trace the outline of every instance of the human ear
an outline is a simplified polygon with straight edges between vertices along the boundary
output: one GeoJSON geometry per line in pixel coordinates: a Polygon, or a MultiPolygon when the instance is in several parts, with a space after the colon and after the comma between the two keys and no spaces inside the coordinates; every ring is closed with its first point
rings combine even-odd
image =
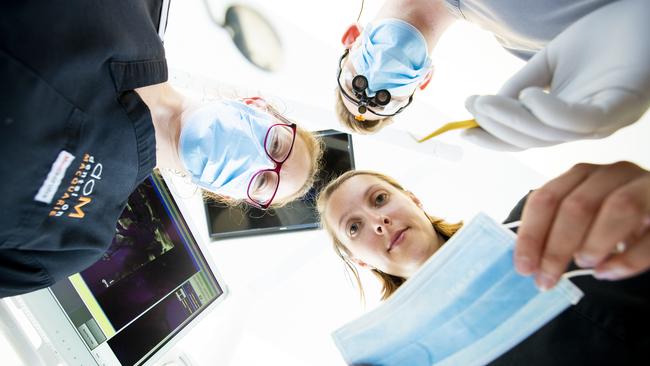
{"type": "Polygon", "coordinates": [[[357,24],[351,24],[344,33],[341,40],[342,43],[346,49],[350,49],[351,48],[353,44],[359,36],[362,28],[357,24]]]}
{"type": "Polygon", "coordinates": [[[432,66],[426,75],[419,87],[420,90],[424,90],[429,84],[431,80],[433,73],[433,67],[432,66]]]}
{"type": "Polygon", "coordinates": [[[357,258],[351,258],[354,263],[359,266],[363,268],[370,269],[374,269],[376,268],[372,266],[361,260],[357,258]]]}
{"type": "Polygon", "coordinates": [[[422,204],[420,200],[411,192],[409,191],[405,191],[406,195],[420,208],[422,208],[422,204]]]}
{"type": "Polygon", "coordinates": [[[267,106],[267,102],[261,97],[255,96],[256,97],[251,97],[243,98],[242,101],[247,105],[255,106],[257,107],[264,108],[267,106]]]}

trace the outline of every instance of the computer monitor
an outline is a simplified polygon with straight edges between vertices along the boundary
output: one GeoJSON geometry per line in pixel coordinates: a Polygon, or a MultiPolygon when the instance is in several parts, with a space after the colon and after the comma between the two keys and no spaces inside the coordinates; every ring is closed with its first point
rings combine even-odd
{"type": "Polygon", "coordinates": [[[226,290],[190,229],[162,177],[155,172],[133,192],[116,226],[116,232],[110,247],[100,260],[85,270],[42,290],[19,297],[17,302],[28,314],[35,326],[49,342],[57,354],[69,365],[150,365],[210,308],[225,297],[226,290]]]}
{"type": "Polygon", "coordinates": [[[300,199],[290,203],[283,207],[264,211],[248,205],[231,207],[226,204],[206,200],[205,205],[209,235],[213,239],[217,239],[300,230],[318,228],[319,222],[315,202],[318,193],[326,184],[346,171],[354,169],[354,158],[352,140],[352,135],[334,130],[316,131],[324,143],[325,147],[322,164],[322,168],[317,174],[314,185],[310,191],[300,199]]]}

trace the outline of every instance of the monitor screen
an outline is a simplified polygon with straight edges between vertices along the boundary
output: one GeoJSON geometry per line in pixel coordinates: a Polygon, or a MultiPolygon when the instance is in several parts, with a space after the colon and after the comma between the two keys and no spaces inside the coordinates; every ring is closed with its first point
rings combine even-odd
{"type": "Polygon", "coordinates": [[[318,228],[318,216],[315,205],[315,200],[320,189],[329,182],[343,173],[354,168],[354,159],[351,135],[334,130],[316,132],[324,142],[325,150],[323,155],[322,168],[317,174],[314,186],[305,196],[282,207],[268,210],[261,210],[251,206],[239,207],[241,206],[231,207],[225,204],[207,200],[205,204],[209,233],[212,239],[273,233],[287,231],[318,228]]]}
{"type": "Polygon", "coordinates": [[[144,362],[210,304],[224,294],[223,289],[206,261],[162,178],[154,173],[133,192],[117,224],[112,244],[100,260],[87,269],[53,285],[50,289],[62,308],[90,351],[106,354],[107,346],[121,365],[138,365],[144,362]]]}

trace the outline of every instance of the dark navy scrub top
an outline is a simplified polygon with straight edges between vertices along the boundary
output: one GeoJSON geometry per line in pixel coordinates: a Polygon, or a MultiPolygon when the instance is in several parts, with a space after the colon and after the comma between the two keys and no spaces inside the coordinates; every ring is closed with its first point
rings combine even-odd
{"type": "Polygon", "coordinates": [[[48,286],[59,280],[86,268],[98,260],[111,243],[117,221],[131,192],[149,175],[155,165],[155,137],[149,110],[133,89],[167,81],[167,67],[159,30],[160,23],[167,15],[161,0],[106,1],[96,0],[26,1],[4,1],[0,13],[0,190],[2,201],[0,208],[0,297],[16,295],[48,286]]]}

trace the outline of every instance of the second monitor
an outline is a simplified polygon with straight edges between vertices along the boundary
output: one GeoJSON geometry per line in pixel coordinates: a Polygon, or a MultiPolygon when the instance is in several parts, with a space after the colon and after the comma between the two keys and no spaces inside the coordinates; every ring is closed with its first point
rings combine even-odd
{"type": "Polygon", "coordinates": [[[283,207],[272,209],[266,211],[251,207],[230,207],[226,204],[215,202],[206,202],[205,206],[210,237],[216,239],[282,232],[317,228],[319,224],[318,216],[315,205],[315,200],[320,189],[329,182],[343,173],[354,168],[354,157],[351,135],[334,130],[326,130],[315,133],[323,140],[325,147],[321,169],[317,174],[314,185],[310,191],[300,199],[290,203],[283,207]]]}

